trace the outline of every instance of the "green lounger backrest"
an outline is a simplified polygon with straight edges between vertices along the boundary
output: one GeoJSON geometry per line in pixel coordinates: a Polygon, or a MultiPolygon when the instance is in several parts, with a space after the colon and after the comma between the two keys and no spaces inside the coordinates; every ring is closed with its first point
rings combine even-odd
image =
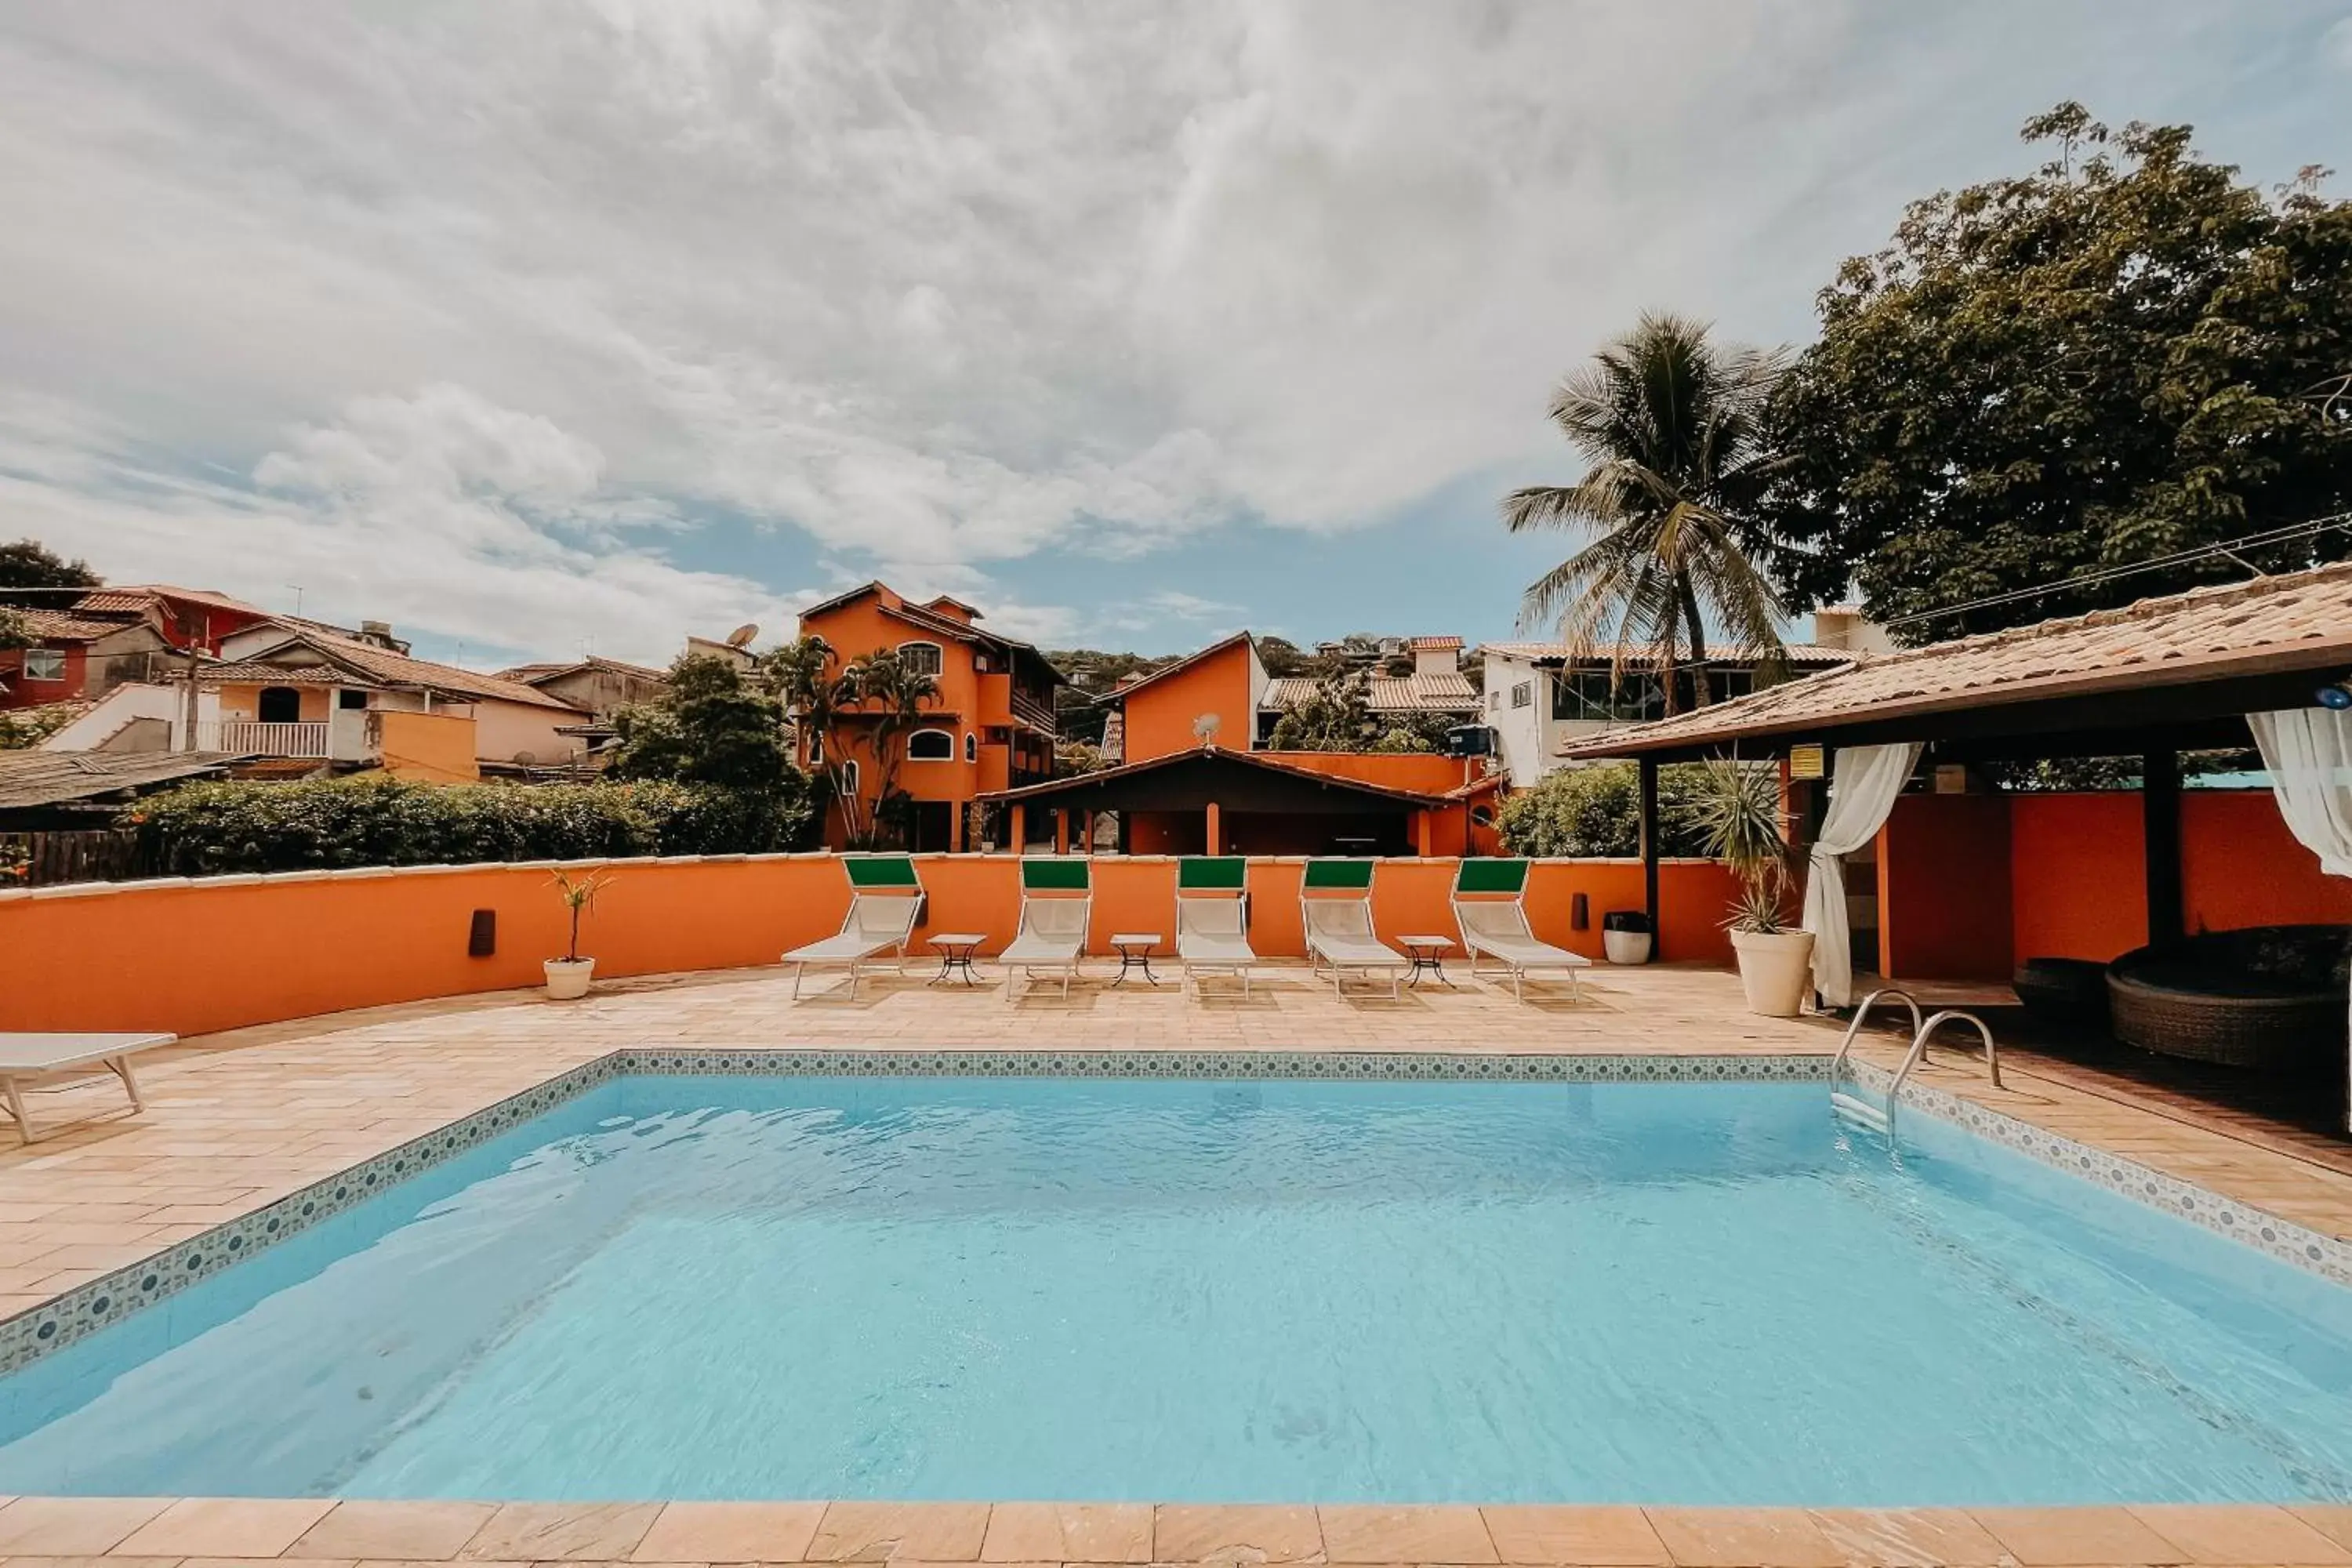
{"type": "Polygon", "coordinates": [[[1180,891],[1242,891],[1246,888],[1246,860],[1240,857],[1187,857],[1180,858],[1178,866],[1178,887],[1180,891]]]}
{"type": "Polygon", "coordinates": [[[920,890],[921,886],[910,858],[903,855],[850,855],[842,858],[851,887],[859,890],[911,892],[920,890]]]}
{"type": "Polygon", "coordinates": [[[1085,858],[1033,856],[1024,858],[1021,862],[1022,887],[1024,891],[1087,891],[1090,889],[1090,861],[1085,858]]]}
{"type": "Polygon", "coordinates": [[[1369,858],[1315,858],[1307,863],[1302,885],[1305,889],[1331,889],[1369,890],[1372,882],[1375,862],[1369,858]]]}
{"type": "Polygon", "coordinates": [[[1457,893],[1521,894],[1526,887],[1529,862],[1523,858],[1466,858],[1459,863],[1455,889],[1457,893]]]}

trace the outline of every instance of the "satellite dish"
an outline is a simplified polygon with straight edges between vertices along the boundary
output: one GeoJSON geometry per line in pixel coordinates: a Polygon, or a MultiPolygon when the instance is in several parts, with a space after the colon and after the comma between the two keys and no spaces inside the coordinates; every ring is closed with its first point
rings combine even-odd
{"type": "Polygon", "coordinates": [[[1211,744],[1221,728],[1222,721],[1219,715],[1212,712],[1200,715],[1192,723],[1192,731],[1195,739],[1204,745],[1211,744]]]}
{"type": "Polygon", "coordinates": [[[729,647],[740,649],[747,647],[758,636],[759,628],[756,623],[747,623],[732,631],[725,640],[729,647]]]}

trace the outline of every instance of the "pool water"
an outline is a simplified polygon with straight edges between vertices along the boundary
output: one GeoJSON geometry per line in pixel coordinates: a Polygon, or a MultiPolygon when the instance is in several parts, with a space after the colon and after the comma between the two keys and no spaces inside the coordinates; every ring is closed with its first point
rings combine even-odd
{"type": "Polygon", "coordinates": [[[2352,1499],[2352,1292],[1932,1121],[1906,1117],[1902,1157],[1837,1130],[1820,1084],[1526,1084],[644,1077],[616,1080],[0,1383],[0,1492],[550,1499],[827,1498],[1925,1504],[2352,1499]]]}

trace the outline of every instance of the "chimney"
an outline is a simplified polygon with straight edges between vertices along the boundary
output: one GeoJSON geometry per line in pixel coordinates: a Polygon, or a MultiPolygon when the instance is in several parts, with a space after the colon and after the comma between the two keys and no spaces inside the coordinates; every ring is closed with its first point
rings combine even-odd
{"type": "Polygon", "coordinates": [[[373,619],[363,619],[360,624],[360,641],[388,648],[394,647],[392,625],[387,621],[373,619]]]}
{"type": "Polygon", "coordinates": [[[1893,651],[1894,643],[1883,626],[1870,620],[1860,606],[1850,605],[1821,607],[1813,615],[1813,640],[1818,646],[1861,653],[1881,653],[1893,651]]]}

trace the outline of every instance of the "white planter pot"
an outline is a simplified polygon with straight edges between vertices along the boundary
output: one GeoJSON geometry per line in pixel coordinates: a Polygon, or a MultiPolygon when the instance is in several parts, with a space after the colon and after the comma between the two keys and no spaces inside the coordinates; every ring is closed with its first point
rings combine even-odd
{"type": "Polygon", "coordinates": [[[569,1000],[581,998],[588,994],[594,963],[593,957],[573,961],[552,959],[544,961],[547,996],[551,1000],[569,1000]]]}
{"type": "Polygon", "coordinates": [[[1603,930],[1604,958],[1613,965],[1640,965],[1647,963],[1651,954],[1653,939],[1651,932],[1603,930]]]}
{"type": "Polygon", "coordinates": [[[1734,931],[1731,934],[1748,1010],[1766,1016],[1790,1017],[1801,1012],[1811,986],[1810,959],[1814,941],[1813,933],[1799,931],[1768,933],[1734,931]]]}

